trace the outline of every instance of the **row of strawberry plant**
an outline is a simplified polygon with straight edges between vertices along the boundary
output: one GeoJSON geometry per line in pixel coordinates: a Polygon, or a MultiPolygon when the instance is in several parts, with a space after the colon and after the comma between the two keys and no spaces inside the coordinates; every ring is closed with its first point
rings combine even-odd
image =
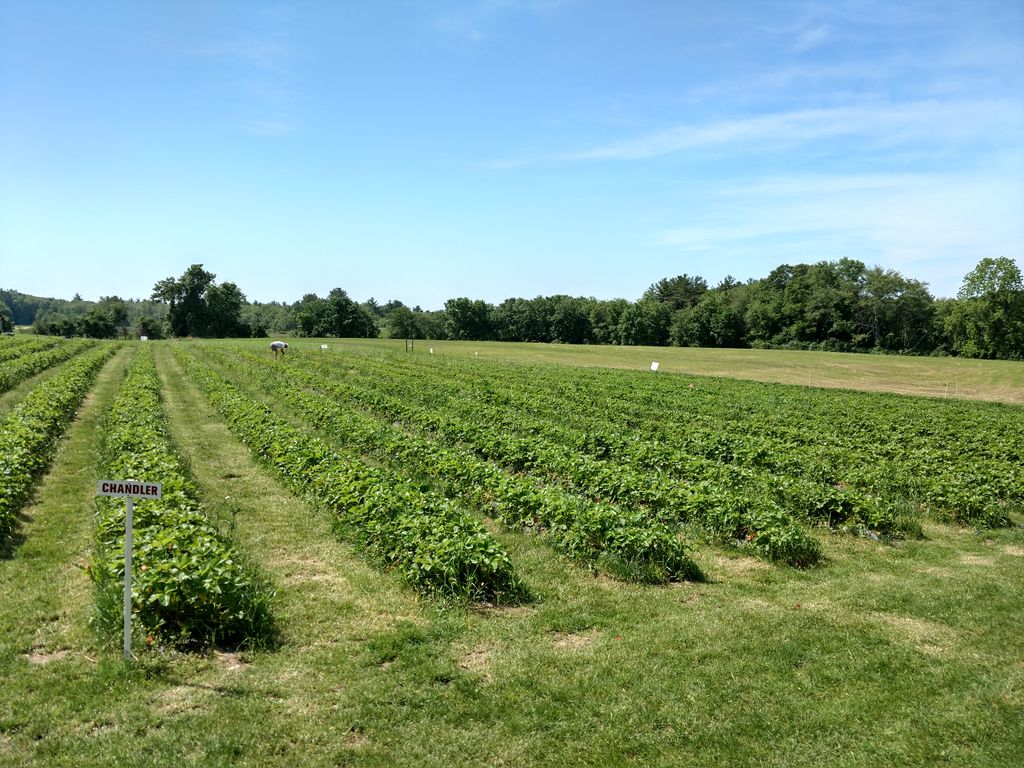
{"type": "Polygon", "coordinates": [[[107,345],[68,363],[55,375],[38,386],[0,421],[0,546],[5,544],[16,522],[17,513],[30,496],[34,481],[49,465],[60,437],[70,423],[103,364],[115,351],[115,345],[107,345]]]}
{"type": "MultiPolygon", "coordinates": [[[[336,381],[337,395],[352,399],[379,416],[397,420],[442,439],[455,441],[483,458],[513,472],[526,474],[543,482],[558,483],[595,501],[611,501],[630,507],[645,507],[665,519],[700,524],[720,541],[735,542],[760,555],[798,565],[815,563],[821,554],[818,544],[744,468],[728,466],[702,467],[702,474],[684,483],[656,471],[646,472],[586,456],[567,446],[557,444],[536,435],[520,436],[501,429],[455,417],[442,411],[407,403],[375,387],[336,381]]],[[[292,365],[331,378],[332,360],[307,358],[292,365]]],[[[395,382],[380,379],[379,387],[386,388],[395,382]]]]}
{"type": "Polygon", "coordinates": [[[387,569],[395,569],[415,588],[426,593],[497,602],[519,600],[525,596],[524,589],[515,574],[507,552],[482,525],[448,500],[423,492],[391,472],[368,466],[355,458],[341,454],[323,440],[290,425],[179,347],[174,350],[190,379],[201,389],[235,434],[246,444],[255,456],[276,471],[289,488],[326,506],[335,514],[340,532],[387,569]]]}
{"type": "Polygon", "coordinates": [[[775,497],[785,509],[799,516],[849,529],[878,531],[884,533],[916,531],[916,523],[896,513],[899,507],[857,490],[837,486],[839,474],[826,464],[819,463],[806,456],[790,456],[784,470],[774,461],[768,470],[765,461],[749,461],[750,457],[772,453],[767,445],[749,447],[724,457],[717,452],[721,445],[717,437],[690,426],[688,440],[667,442],[644,434],[625,432],[600,416],[569,402],[557,402],[548,412],[530,403],[538,388],[523,389],[514,385],[497,386],[475,367],[472,376],[426,374],[413,377],[406,370],[396,374],[390,366],[364,360],[361,373],[372,371],[372,380],[390,392],[471,422],[512,436],[518,435],[536,445],[539,438],[592,458],[642,472],[669,476],[690,483],[720,479],[749,498],[775,497]],[[701,448],[709,436],[715,448],[707,453],[701,448]],[[578,415],[581,411],[589,414],[585,421],[578,415]]]}
{"type": "Polygon", "coordinates": [[[585,563],[594,564],[620,577],[643,582],[659,582],[700,577],[700,571],[690,557],[688,546],[680,535],[679,526],[650,516],[645,510],[595,502],[566,492],[562,487],[540,485],[525,477],[511,474],[465,450],[415,435],[322,396],[338,394],[329,382],[287,367],[274,366],[268,371],[268,361],[259,358],[245,363],[219,350],[218,361],[234,373],[236,381],[242,377],[289,406],[336,443],[391,464],[402,471],[425,476],[440,484],[448,495],[481,508],[512,529],[528,529],[544,533],[563,554],[585,563]]]}
{"type": "MultiPolygon", "coordinates": [[[[795,445],[823,445],[834,456],[843,456],[836,474],[848,486],[910,497],[937,515],[965,523],[1006,524],[1006,510],[1024,501],[1024,476],[1019,429],[1021,414],[1020,406],[955,401],[876,394],[809,390],[804,388],[720,382],[717,386],[733,399],[763,404],[752,417],[732,428],[772,433],[795,445]],[[771,402],[762,394],[770,390],[771,402]]],[[[695,413],[695,408],[680,407],[679,390],[666,386],[666,396],[658,401],[666,416],[665,429],[671,433],[679,426],[677,414],[695,413]]],[[[702,413],[714,408],[704,397],[698,404],[702,413]]]]}
{"type": "Polygon", "coordinates": [[[24,380],[44,370],[67,360],[94,346],[97,342],[81,339],[71,341],[52,348],[46,349],[6,362],[0,372],[0,393],[5,392],[24,380]]]}
{"type": "MultiPolygon", "coordinates": [[[[862,393],[830,392],[754,383],[640,375],[613,371],[579,372],[571,378],[538,367],[502,366],[500,396],[503,407],[586,426],[597,422],[606,426],[598,447],[607,454],[620,449],[631,455],[644,454],[652,436],[658,461],[665,461],[663,444],[684,454],[695,453],[768,471],[786,479],[781,485],[795,503],[807,503],[836,522],[836,517],[894,523],[893,508],[907,509],[904,499],[915,499],[922,507],[957,522],[991,525],[1007,524],[1009,511],[1024,502],[1024,479],[1014,425],[1019,419],[1019,408],[991,404],[959,403],[862,393]],[[633,425],[643,424],[645,437],[638,437],[633,425]],[[565,407],[581,401],[592,404],[586,408],[565,407]],[[659,412],[659,420],[646,418],[653,411],[659,412]]],[[[464,380],[455,371],[472,372],[469,382],[484,399],[494,391],[494,367],[447,361],[440,365],[420,366],[422,390],[436,397],[464,380]]],[[[380,361],[363,360],[370,375],[381,375],[380,361]]],[[[398,358],[393,366],[411,365],[398,358]]]]}
{"type": "MultiPolygon", "coordinates": [[[[651,429],[625,430],[604,410],[574,407],[577,403],[554,399],[548,410],[528,403],[538,389],[525,390],[510,384],[501,390],[502,406],[472,396],[470,389],[434,405],[513,433],[520,432],[566,445],[582,453],[642,471],[662,473],[686,481],[726,475],[731,485],[740,485],[749,496],[773,495],[785,509],[802,518],[840,528],[891,534],[916,533],[920,528],[898,500],[882,498],[875,489],[849,487],[856,470],[837,461],[834,453],[811,446],[791,445],[742,431],[723,437],[712,426],[682,422],[671,434],[651,434],[651,429]]],[[[441,381],[432,381],[421,389],[436,396],[443,391],[441,381]]],[[[449,383],[459,378],[448,376],[449,383]]]]}
{"type": "Polygon", "coordinates": [[[11,338],[0,337],[0,362],[4,362],[18,358],[52,347],[56,346],[62,342],[61,337],[39,336],[23,336],[11,338]]]}
{"type": "MultiPolygon", "coordinates": [[[[247,563],[202,510],[197,491],[176,454],[163,412],[152,347],[145,344],[137,353],[106,419],[101,463],[103,475],[115,479],[133,479],[162,483],[162,499],[135,501],[132,600],[133,612],[149,641],[184,648],[263,646],[271,641],[273,633],[272,604],[274,592],[255,567],[247,563]]],[[[124,575],[125,505],[123,499],[101,498],[97,503],[98,547],[89,571],[97,589],[97,622],[104,634],[116,636],[121,620],[121,593],[124,575]]]]}
{"type": "MultiPolygon", "coordinates": [[[[818,460],[816,474],[841,487],[838,497],[862,494],[883,498],[888,505],[907,499],[939,517],[966,524],[1003,525],[1009,523],[1008,511],[1024,503],[1024,477],[1018,433],[1021,413],[1019,407],[986,403],[967,403],[862,393],[820,392],[803,388],[718,382],[731,397],[762,405],[748,418],[723,425],[741,445],[747,432],[765,435],[778,446],[777,451],[813,467],[818,460]],[[761,394],[771,390],[771,403],[761,394]]],[[[660,424],[661,437],[677,446],[691,416],[704,417],[715,408],[704,399],[691,403],[669,396],[658,400],[665,415],[660,424]]],[[[618,402],[630,402],[628,392],[618,402]]],[[[664,387],[671,396],[679,391],[664,387]]]]}

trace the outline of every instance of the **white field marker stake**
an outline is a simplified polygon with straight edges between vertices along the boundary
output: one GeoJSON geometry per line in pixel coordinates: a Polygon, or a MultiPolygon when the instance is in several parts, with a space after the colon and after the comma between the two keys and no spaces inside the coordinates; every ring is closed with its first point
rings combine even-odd
{"type": "Polygon", "coordinates": [[[133,499],[137,497],[144,499],[160,499],[162,495],[162,483],[149,483],[131,480],[101,480],[98,484],[98,496],[126,497],[125,536],[124,601],[123,605],[124,633],[123,651],[125,660],[131,659],[131,593],[133,534],[133,499]]]}
{"type": "Polygon", "coordinates": [[[657,361],[652,361],[650,368],[651,371],[658,371],[659,367],[659,362],[657,361]]]}

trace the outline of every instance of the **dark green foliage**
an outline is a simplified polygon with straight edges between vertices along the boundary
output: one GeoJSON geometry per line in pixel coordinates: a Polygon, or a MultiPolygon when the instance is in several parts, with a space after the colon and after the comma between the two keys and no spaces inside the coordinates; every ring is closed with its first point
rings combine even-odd
{"type": "Polygon", "coordinates": [[[296,330],[300,336],[313,337],[376,338],[379,334],[375,318],[368,310],[351,299],[342,288],[334,288],[326,299],[320,299],[314,294],[308,294],[295,305],[293,312],[296,330]]]}
{"type": "MultiPolygon", "coordinates": [[[[74,357],[93,346],[94,342],[83,340],[75,340],[50,346],[31,345],[26,354],[20,354],[5,361],[0,369],[0,392],[5,392],[19,383],[40,372],[74,357]]],[[[24,345],[18,345],[19,354],[24,345]]]]}
{"type": "Polygon", "coordinates": [[[14,324],[12,311],[5,302],[0,301],[0,332],[5,333],[13,330],[14,324]]]}
{"type": "Polygon", "coordinates": [[[151,298],[169,304],[168,319],[171,335],[181,337],[189,336],[208,337],[248,337],[251,329],[242,321],[242,308],[246,301],[245,296],[235,283],[227,282],[218,285],[215,281],[215,275],[203,269],[201,263],[190,266],[180,278],[168,277],[158,282],[154,287],[151,298]]]}
{"type": "MultiPolygon", "coordinates": [[[[468,452],[473,462],[455,458],[456,473],[473,477],[467,484],[479,490],[490,489],[493,512],[509,526],[545,531],[568,555],[585,561],[633,563],[646,580],[686,578],[692,570],[686,543],[677,535],[680,521],[702,525],[715,538],[729,543],[747,536],[755,527],[749,518],[754,510],[775,511],[776,516],[788,516],[772,498],[772,490],[743,472],[676,452],[667,453],[649,442],[625,441],[613,432],[568,432],[564,427],[524,416],[517,407],[508,408],[513,398],[527,408],[531,395],[506,385],[486,385],[486,395],[443,396],[445,390],[471,386],[476,373],[437,377],[426,383],[392,369],[390,363],[360,361],[359,368],[373,371],[371,386],[357,386],[351,381],[330,383],[333,362],[307,358],[295,365],[321,374],[306,381],[335,399],[355,402],[387,421],[395,420],[435,438],[427,443],[468,452]],[[673,478],[666,467],[677,467],[685,483],[673,478]],[[590,447],[599,455],[587,455],[590,447]]],[[[777,528],[761,531],[757,553],[783,559],[799,549],[798,561],[803,564],[816,552],[816,542],[793,521],[786,540],[802,537],[803,547],[772,548],[767,542],[777,528]]],[[[444,476],[452,473],[453,460],[412,458],[421,471],[444,476]]],[[[321,421],[352,432],[339,412],[321,421]]],[[[556,419],[576,407],[565,403],[556,419]]],[[[298,375],[293,367],[287,374],[294,380],[298,375]]]]}
{"type": "Polygon", "coordinates": [[[946,329],[950,336],[953,349],[962,355],[973,357],[1008,359],[1024,359],[1024,280],[1015,262],[1007,258],[992,259],[987,257],[981,261],[974,270],[965,277],[957,302],[946,319],[946,329]]]}
{"type": "Polygon", "coordinates": [[[101,366],[115,352],[116,346],[106,345],[101,348],[84,354],[68,363],[54,376],[36,388],[0,422],[0,546],[4,545],[14,526],[17,513],[31,493],[33,482],[49,465],[59,439],[72,419],[101,366]]]}
{"type": "Polygon", "coordinates": [[[364,356],[344,362],[345,377],[337,377],[338,362],[328,358],[296,358],[285,374],[294,379],[297,367],[317,375],[315,387],[337,402],[354,404],[451,448],[459,447],[515,475],[532,478],[542,488],[556,487],[590,501],[646,509],[651,518],[702,526],[713,538],[798,564],[813,559],[816,546],[803,528],[808,522],[879,539],[920,535],[920,514],[977,526],[1005,525],[1024,499],[1020,438],[1020,407],[832,391],[734,381],[655,376],[613,370],[578,370],[569,375],[557,368],[460,362],[454,359],[364,356]]]}
{"type": "Polygon", "coordinates": [[[451,299],[445,302],[445,309],[447,325],[447,338],[458,340],[488,340],[494,338],[494,334],[491,316],[491,306],[483,301],[463,297],[451,299]]]}
{"type": "Polygon", "coordinates": [[[10,361],[44,350],[54,347],[61,343],[60,339],[49,337],[42,337],[31,335],[18,335],[10,337],[0,337],[0,361],[8,365],[10,361]]]}
{"type": "MultiPolygon", "coordinates": [[[[109,414],[104,430],[103,473],[111,479],[135,479],[162,483],[162,499],[134,503],[134,550],[132,596],[134,616],[146,630],[149,641],[186,648],[207,647],[212,644],[262,646],[270,642],[274,633],[271,609],[274,592],[252,566],[247,565],[201,510],[195,488],[186,477],[171,443],[162,411],[151,346],[144,346],[137,354],[109,414]]],[[[108,597],[124,582],[124,499],[104,497],[98,501],[98,550],[89,571],[97,587],[97,626],[118,633],[121,605],[108,597]]]]}
{"type": "Polygon", "coordinates": [[[661,582],[691,577],[699,573],[676,526],[660,520],[644,511],[624,509],[612,504],[582,498],[555,485],[538,483],[529,477],[509,473],[463,447],[415,435],[390,423],[393,418],[409,418],[394,401],[382,418],[372,418],[340,403],[357,395],[349,388],[331,382],[328,377],[308,374],[291,367],[269,366],[264,358],[248,357],[247,362],[231,365],[238,378],[258,379],[262,387],[344,446],[392,463],[397,470],[429,477],[443,488],[446,494],[482,508],[512,529],[526,529],[545,534],[564,554],[586,563],[598,563],[617,575],[648,582],[661,582]]]}
{"type": "Polygon", "coordinates": [[[295,429],[261,405],[250,400],[216,374],[198,364],[195,359],[179,355],[188,375],[198,384],[232,429],[257,457],[276,470],[287,485],[297,493],[315,499],[336,513],[338,526],[344,534],[385,567],[397,570],[408,583],[426,593],[497,602],[515,601],[523,597],[523,588],[514,574],[508,555],[484,527],[446,500],[419,491],[396,476],[339,454],[322,440],[295,429]]]}

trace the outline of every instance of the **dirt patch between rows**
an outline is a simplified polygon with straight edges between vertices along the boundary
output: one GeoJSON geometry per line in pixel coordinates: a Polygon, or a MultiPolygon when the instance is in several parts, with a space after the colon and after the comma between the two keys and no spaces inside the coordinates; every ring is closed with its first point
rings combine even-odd
{"type": "Polygon", "coordinates": [[[64,649],[52,651],[47,651],[41,648],[34,648],[24,655],[28,662],[35,665],[44,665],[64,659],[71,654],[71,651],[64,649]]]}
{"type": "Polygon", "coordinates": [[[557,649],[574,651],[583,649],[591,646],[595,641],[598,635],[597,630],[590,630],[588,631],[579,633],[567,632],[555,632],[553,635],[552,644],[557,649]]]}

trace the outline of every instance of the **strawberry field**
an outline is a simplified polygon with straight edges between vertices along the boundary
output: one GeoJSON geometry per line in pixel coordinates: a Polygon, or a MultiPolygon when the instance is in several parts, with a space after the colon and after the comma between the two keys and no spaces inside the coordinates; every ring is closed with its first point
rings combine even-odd
{"type": "Polygon", "coordinates": [[[73,752],[82,765],[104,765],[116,757],[143,764],[560,765],[699,765],[709,755],[729,764],[908,764],[1013,765],[1020,750],[1019,720],[1024,708],[1018,597],[1024,585],[1024,422],[1020,405],[868,393],[612,368],[582,368],[518,361],[507,345],[491,358],[395,345],[297,342],[278,360],[259,342],[106,343],[17,337],[0,341],[0,671],[9,682],[0,698],[0,765],[51,765],[73,752]],[[95,498],[100,477],[161,482],[163,499],[137,502],[133,588],[137,662],[122,667],[119,658],[124,501],[95,498]]]}
{"type": "Polygon", "coordinates": [[[540,535],[568,556],[627,579],[656,582],[701,577],[690,552],[708,544],[799,567],[815,565],[823,554],[815,530],[891,541],[920,535],[923,518],[976,527],[1005,527],[1024,506],[1024,463],[1021,458],[1019,407],[832,391],[725,380],[605,370],[498,364],[410,354],[309,353],[278,363],[263,354],[228,345],[202,345],[180,350],[196,370],[213,370],[281,418],[294,418],[344,454],[390,468],[394,490],[409,487],[445,497],[480,518],[491,518],[514,530],[540,535]]]}

